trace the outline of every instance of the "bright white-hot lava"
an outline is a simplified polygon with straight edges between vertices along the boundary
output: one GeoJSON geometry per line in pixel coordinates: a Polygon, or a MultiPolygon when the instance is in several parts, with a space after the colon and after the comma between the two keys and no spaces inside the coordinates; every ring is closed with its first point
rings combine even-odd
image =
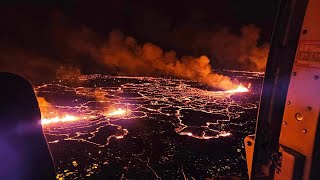
{"type": "Polygon", "coordinates": [[[214,138],[225,137],[231,136],[231,133],[229,132],[221,131],[218,135],[212,136],[208,136],[204,134],[203,134],[200,136],[196,135],[191,132],[181,132],[178,134],[182,135],[186,135],[197,139],[201,139],[206,140],[214,138]]]}
{"type": "Polygon", "coordinates": [[[44,125],[53,123],[66,122],[76,121],[80,119],[79,118],[75,116],[71,115],[66,115],[62,117],[55,116],[57,117],[49,118],[42,118],[41,120],[41,124],[44,125]]]}
{"type": "MultiPolygon", "coordinates": [[[[50,118],[42,118],[41,120],[41,124],[44,125],[55,123],[73,122],[82,119],[86,119],[89,117],[84,117],[80,118],[76,116],[70,115],[66,115],[62,116],[57,116],[50,118]]],[[[116,117],[121,116],[128,114],[128,111],[121,108],[119,108],[105,115],[108,116],[112,116],[116,117]]],[[[120,139],[119,137],[118,139],[120,139]]]]}
{"type": "Polygon", "coordinates": [[[247,92],[250,90],[241,84],[235,89],[224,91],[226,93],[234,93],[247,92]]]}
{"type": "Polygon", "coordinates": [[[231,133],[229,132],[222,132],[218,135],[221,137],[226,137],[231,135],[231,133]]]}
{"type": "Polygon", "coordinates": [[[127,111],[120,108],[117,109],[113,111],[108,113],[107,116],[119,116],[127,114],[127,111]]]}

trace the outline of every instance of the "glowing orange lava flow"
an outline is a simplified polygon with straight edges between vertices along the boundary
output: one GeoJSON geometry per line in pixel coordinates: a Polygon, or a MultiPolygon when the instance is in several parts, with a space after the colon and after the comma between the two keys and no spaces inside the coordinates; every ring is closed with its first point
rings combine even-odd
{"type": "Polygon", "coordinates": [[[241,84],[235,89],[224,91],[226,93],[236,93],[243,92],[247,92],[250,90],[241,84]]]}
{"type": "Polygon", "coordinates": [[[127,111],[120,108],[118,108],[118,109],[114,111],[107,114],[107,116],[119,116],[127,114],[127,111]]]}
{"type": "Polygon", "coordinates": [[[223,137],[227,137],[233,135],[229,132],[228,132],[223,131],[219,132],[219,134],[214,136],[208,136],[204,134],[200,136],[196,135],[191,132],[182,132],[178,134],[182,135],[185,135],[198,139],[208,140],[209,139],[223,137]]]}
{"type": "Polygon", "coordinates": [[[44,125],[54,123],[65,122],[69,122],[78,120],[80,118],[70,115],[66,115],[62,117],[60,117],[56,116],[58,117],[48,118],[42,118],[41,120],[41,124],[44,125]]]}

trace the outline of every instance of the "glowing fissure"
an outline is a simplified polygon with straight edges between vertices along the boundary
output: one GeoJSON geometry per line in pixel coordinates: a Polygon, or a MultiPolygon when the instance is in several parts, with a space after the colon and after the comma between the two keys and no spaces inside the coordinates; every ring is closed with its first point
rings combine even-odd
{"type": "Polygon", "coordinates": [[[79,120],[79,118],[71,115],[66,115],[62,117],[60,117],[56,116],[58,117],[48,118],[42,118],[41,120],[41,124],[44,125],[54,123],[66,122],[70,122],[79,120]]]}
{"type": "MultiPolygon", "coordinates": [[[[137,79],[150,81],[154,83],[146,83],[132,86],[130,83],[123,84],[121,88],[109,89],[96,88],[93,94],[91,88],[79,87],[75,88],[71,88],[67,86],[56,84],[48,84],[37,87],[37,90],[44,92],[44,89],[54,86],[64,89],[64,91],[75,92],[80,95],[85,96],[93,96],[98,99],[102,99],[104,94],[108,94],[118,100],[127,100],[132,99],[129,97],[125,98],[117,95],[118,93],[122,93],[124,89],[136,90],[141,97],[139,99],[144,100],[142,99],[150,100],[152,105],[160,105],[158,101],[167,101],[166,99],[170,97],[186,103],[192,103],[192,99],[189,99],[197,94],[209,99],[213,98],[215,102],[227,98],[224,94],[231,94],[244,92],[248,92],[250,90],[241,84],[235,89],[224,91],[209,91],[193,88],[186,84],[181,84],[177,87],[164,88],[168,90],[163,92],[164,97],[159,99],[145,94],[146,90],[152,91],[157,90],[157,83],[160,81],[169,81],[161,78],[143,77],[129,77],[132,79],[137,79]]],[[[100,101],[89,101],[74,107],[75,111],[82,116],[67,115],[57,116],[50,118],[46,118],[46,116],[41,120],[42,124],[50,129],[50,124],[67,123],[72,127],[72,123],[83,123],[96,118],[105,118],[111,122],[115,122],[117,118],[127,119],[144,118],[148,117],[148,113],[139,111],[136,109],[144,109],[150,112],[158,113],[166,116],[170,116],[173,114],[162,112],[162,109],[170,107],[171,106],[166,106],[156,109],[145,107],[140,104],[137,108],[130,110],[133,112],[139,112],[141,116],[128,115],[130,111],[126,108],[116,108],[110,111],[100,110],[90,110],[90,104],[99,103],[103,104],[104,103],[113,105],[108,100],[104,101],[103,99],[100,101]],[[112,120],[110,120],[106,118],[112,118],[112,120]]],[[[208,122],[206,126],[200,126],[203,130],[201,134],[195,134],[187,129],[191,128],[184,123],[180,114],[181,110],[190,108],[177,106],[180,109],[174,113],[179,122],[174,124],[176,127],[176,133],[199,139],[209,139],[230,136],[232,133],[209,128],[208,122]],[[213,133],[216,135],[207,135],[213,133]]],[[[41,109],[58,111],[57,108],[50,107],[49,103],[45,102],[44,104],[42,99],[40,105],[41,109]]],[[[99,78],[104,78],[101,75],[94,75],[90,76],[86,76],[80,77],[84,80],[87,80],[99,78]]],[[[124,133],[112,136],[117,139],[122,139],[129,132],[125,129],[124,133]]],[[[198,108],[192,109],[208,113],[222,113],[222,111],[211,111],[198,109],[198,108]]],[[[237,118],[237,113],[233,114],[227,111],[228,116],[232,115],[237,118]]],[[[179,81],[183,82],[184,80],[173,79],[173,81],[179,81]]],[[[237,105],[233,100],[229,103],[237,105]]],[[[125,77],[117,76],[116,78],[127,78],[125,77]]],[[[64,107],[62,108],[72,109],[72,107],[64,107]]],[[[120,104],[120,106],[127,107],[123,104],[120,104]]],[[[208,101],[204,99],[202,103],[208,101]]],[[[61,125],[62,129],[66,125],[61,125]]],[[[106,76],[105,78],[110,78],[112,77],[106,76]]],[[[230,121],[229,117],[226,121],[230,121]]]]}
{"type": "Polygon", "coordinates": [[[119,116],[123,115],[127,113],[127,111],[120,108],[117,109],[107,114],[107,116],[119,116]]]}
{"type": "MultiPolygon", "coordinates": [[[[54,106],[54,108],[44,101],[39,105],[46,107],[41,110],[47,110],[47,113],[54,112],[54,114],[64,114],[58,118],[42,118],[43,128],[49,144],[58,144],[67,141],[82,143],[104,149],[115,141],[122,142],[126,142],[128,134],[131,137],[142,136],[136,131],[130,132],[131,125],[138,121],[161,122],[173,127],[176,133],[187,138],[192,138],[202,140],[207,140],[232,136],[232,132],[228,129],[225,129],[223,125],[231,123],[233,119],[239,118],[244,111],[257,108],[257,103],[253,102],[235,100],[231,97],[238,92],[247,92],[244,86],[240,86],[231,91],[210,91],[197,88],[191,86],[192,82],[187,80],[157,78],[145,77],[127,78],[119,76],[115,77],[98,75],[81,76],[82,81],[120,82],[118,86],[108,87],[107,83],[94,88],[90,87],[70,87],[60,84],[48,84],[36,87],[37,94],[43,96],[50,95],[52,89],[58,89],[62,99],[64,94],[73,94],[73,97],[68,104],[54,106]],[[195,116],[189,116],[188,113],[197,112],[195,116]]],[[[76,176],[79,172],[67,170],[59,171],[59,176],[64,177],[70,172],[74,172],[73,176],[76,176]]],[[[95,166],[88,171],[98,171],[100,166],[95,166]]],[[[156,131],[162,129],[154,127],[156,131]]],[[[100,160],[98,164],[105,164],[100,160]]],[[[241,93],[242,96],[248,93],[241,93]]]]}
{"type": "Polygon", "coordinates": [[[229,90],[223,92],[225,93],[236,93],[247,92],[250,90],[244,86],[240,84],[236,89],[233,89],[229,90]]]}

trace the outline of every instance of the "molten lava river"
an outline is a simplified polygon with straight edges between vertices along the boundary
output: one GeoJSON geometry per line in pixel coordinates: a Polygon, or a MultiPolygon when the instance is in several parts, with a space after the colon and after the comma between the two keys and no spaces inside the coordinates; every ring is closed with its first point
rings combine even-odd
{"type": "Polygon", "coordinates": [[[42,113],[42,125],[51,150],[57,171],[57,179],[199,179],[236,176],[242,179],[247,179],[247,173],[243,138],[247,135],[254,133],[255,124],[263,74],[262,73],[225,71],[241,82],[252,84],[249,90],[222,91],[206,87],[205,85],[192,81],[177,79],[142,77],[107,76],[98,74],[81,76],[78,81],[71,86],[63,82],[42,83],[35,88],[42,113]]]}

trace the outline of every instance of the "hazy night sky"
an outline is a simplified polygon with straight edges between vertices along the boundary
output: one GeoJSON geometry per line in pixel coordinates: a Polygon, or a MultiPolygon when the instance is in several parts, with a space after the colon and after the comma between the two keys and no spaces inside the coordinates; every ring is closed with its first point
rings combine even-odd
{"type": "Polygon", "coordinates": [[[233,68],[244,65],[248,67],[252,63],[243,59],[250,58],[251,49],[259,48],[270,41],[278,3],[278,0],[222,0],[178,1],[160,0],[151,1],[131,0],[89,1],[85,0],[35,1],[12,1],[8,0],[0,2],[0,55],[5,67],[11,66],[7,60],[12,58],[14,62],[29,62],[35,56],[46,60],[38,64],[54,61],[57,65],[61,62],[75,65],[87,71],[93,71],[90,69],[99,69],[99,62],[86,60],[91,58],[84,52],[74,47],[70,48],[68,43],[73,42],[79,44],[77,41],[85,42],[90,41],[89,46],[101,46],[111,31],[120,31],[126,36],[132,36],[140,45],[149,42],[155,44],[165,51],[174,50],[178,57],[187,55],[194,56],[206,55],[211,59],[217,59],[214,64],[211,60],[212,67],[233,68]],[[232,57],[225,57],[232,51],[239,48],[234,44],[242,44],[248,41],[252,40],[251,44],[245,46],[243,51],[234,53],[232,57]],[[241,29],[248,26],[244,33],[241,29]],[[75,53],[77,57],[76,61],[71,59],[75,59],[75,53]],[[238,58],[242,60],[232,60],[238,58]]]}

